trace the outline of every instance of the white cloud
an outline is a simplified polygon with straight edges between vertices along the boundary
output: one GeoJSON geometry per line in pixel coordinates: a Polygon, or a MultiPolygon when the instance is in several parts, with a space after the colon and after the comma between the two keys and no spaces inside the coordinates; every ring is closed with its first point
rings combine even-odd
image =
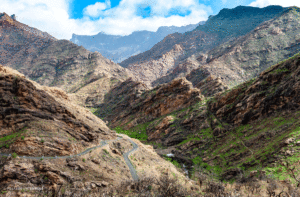
{"type": "Polygon", "coordinates": [[[87,6],[84,10],[84,14],[90,16],[95,17],[99,16],[100,12],[101,13],[100,11],[104,10],[111,7],[109,6],[111,5],[109,0],[106,0],[105,3],[97,2],[93,5],[91,5],[87,6]]]}
{"type": "Polygon", "coordinates": [[[293,6],[297,6],[300,7],[300,1],[298,0],[257,0],[248,5],[255,7],[265,7],[269,5],[279,5],[285,7],[293,6]]]}
{"type": "Polygon", "coordinates": [[[80,19],[71,19],[69,7],[72,0],[53,0],[49,1],[41,0],[1,0],[0,12],[5,12],[10,15],[16,14],[18,21],[48,33],[59,39],[70,39],[73,33],[81,35],[93,35],[102,31],[108,34],[121,35],[128,35],[134,31],[143,30],[156,31],[159,26],[181,26],[190,24],[194,24],[207,19],[208,15],[212,13],[211,8],[198,3],[198,0],[122,0],[117,7],[111,8],[110,1],[106,0],[105,3],[98,2],[83,9],[84,16],[80,19]],[[151,6],[151,17],[145,18],[136,15],[137,8],[142,5],[151,6]],[[188,11],[192,12],[188,15],[183,17],[182,16],[174,15],[166,17],[171,9],[177,9],[183,12],[188,11]],[[97,19],[93,18],[93,20],[89,17],[100,17],[97,19]]]}

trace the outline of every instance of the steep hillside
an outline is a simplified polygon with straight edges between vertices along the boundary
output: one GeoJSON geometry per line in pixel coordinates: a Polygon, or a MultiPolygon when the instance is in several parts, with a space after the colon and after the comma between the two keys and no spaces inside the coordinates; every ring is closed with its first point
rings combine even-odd
{"type": "Polygon", "coordinates": [[[10,18],[8,15],[4,14],[1,18],[0,32],[2,36],[0,42],[0,53],[5,54],[0,56],[0,61],[5,65],[17,70],[22,73],[27,77],[37,82],[42,85],[58,87],[69,93],[74,93],[71,98],[77,100],[82,105],[93,106],[102,102],[105,93],[118,81],[122,81],[128,78],[130,75],[127,70],[107,59],[97,52],[93,53],[80,46],[66,40],[57,40],[46,34],[38,31],[10,18]],[[12,25],[3,25],[5,24],[14,24],[12,25]]]}
{"type": "MultiPolygon", "coordinates": [[[[138,79],[149,86],[155,86],[155,85],[168,82],[177,77],[182,77],[186,75],[192,70],[201,66],[208,64],[212,59],[210,52],[213,48],[220,46],[224,46],[223,43],[235,41],[239,37],[243,36],[253,30],[262,23],[279,16],[284,13],[286,9],[279,6],[271,6],[264,8],[256,8],[244,6],[240,6],[233,9],[222,9],[218,15],[210,17],[204,25],[198,27],[193,31],[183,34],[173,34],[169,35],[161,42],[157,44],[148,51],[129,58],[120,63],[120,65],[127,68],[136,74],[138,79]],[[176,45],[180,50],[181,53],[169,55],[176,45]]],[[[232,76],[230,80],[233,80],[238,77],[240,69],[234,69],[225,67],[221,69],[229,76],[232,76]]],[[[299,17],[295,14],[292,19],[296,24],[299,17]]],[[[211,74],[219,76],[219,73],[211,71],[211,74]]],[[[262,34],[265,36],[272,36],[272,34],[262,34]]],[[[280,41],[277,45],[283,45],[280,41]]],[[[244,50],[248,50],[247,45],[244,50]]],[[[297,25],[292,27],[298,28],[297,25]]],[[[212,68],[211,64],[207,65],[212,68]]],[[[244,46],[238,46],[242,48],[244,46]]],[[[291,40],[288,41],[290,44],[291,40]]],[[[229,45],[227,44],[225,48],[229,45]]]]}
{"type": "Polygon", "coordinates": [[[186,80],[187,79],[182,78],[163,85],[158,86],[152,90],[148,90],[145,85],[138,82],[135,82],[130,79],[118,85],[107,94],[104,104],[100,105],[98,109],[94,113],[108,121],[111,127],[122,126],[126,125],[125,128],[130,128],[142,123],[147,122],[170,113],[179,109],[181,109],[198,102],[202,100],[203,98],[198,89],[194,89],[191,83],[186,80]]]}
{"type": "MultiPolygon", "coordinates": [[[[175,104],[178,108],[171,107],[172,111],[156,116],[161,110],[156,107],[174,103],[166,100],[178,95],[176,89],[169,88],[176,80],[162,86],[165,90],[163,96],[158,99],[151,99],[155,97],[139,97],[130,103],[139,103],[138,108],[121,102],[114,109],[122,106],[126,113],[119,116],[116,112],[112,120],[108,115],[106,119],[110,121],[110,127],[114,127],[117,131],[142,140],[147,144],[153,144],[159,154],[174,153],[174,159],[190,167],[191,177],[197,166],[215,174],[219,179],[226,180],[237,179],[241,172],[247,177],[252,170],[263,170],[267,174],[271,174],[281,180],[288,179],[295,183],[293,178],[289,176],[289,173],[283,165],[277,162],[282,161],[288,161],[293,167],[299,155],[299,120],[298,116],[300,111],[299,104],[299,77],[300,53],[291,58],[274,66],[263,72],[257,77],[231,89],[217,94],[209,100],[204,99],[194,100],[195,96],[186,98],[182,103],[190,103],[186,105],[175,104]],[[142,109],[146,106],[151,111],[144,114],[135,109],[142,109]],[[114,120],[123,120],[118,122],[114,120]]],[[[188,92],[194,92],[201,97],[200,91],[192,88],[190,83],[188,92]]],[[[204,81],[210,84],[212,76],[208,76],[204,81]]],[[[151,95],[151,91],[146,91],[141,95],[151,95]]],[[[131,98],[136,97],[132,94],[131,98]]]]}
{"type": "Polygon", "coordinates": [[[165,37],[169,34],[176,33],[174,32],[182,33],[193,30],[199,25],[204,25],[204,21],[199,23],[180,27],[173,26],[167,27],[159,27],[156,32],[144,31],[137,31],[127,36],[121,36],[109,35],[100,32],[99,34],[91,36],[83,35],[79,35],[73,34],[70,41],[89,50],[94,52],[97,51],[101,53],[105,57],[117,63],[118,63],[132,56],[146,51],[150,49],[157,43],[161,41],[165,37]]]}
{"type": "MultiPolygon", "coordinates": [[[[121,194],[134,190],[134,184],[139,180],[145,181],[144,177],[160,180],[161,177],[174,180],[169,175],[177,177],[176,184],[179,184],[177,194],[185,188],[190,194],[192,189],[197,187],[176,169],[174,165],[157,155],[151,146],[147,146],[136,140],[123,135],[116,136],[115,132],[110,130],[102,121],[87,110],[73,103],[64,91],[58,88],[42,86],[33,81],[26,79],[24,75],[8,67],[0,66],[0,147],[0,180],[1,196],[52,196],[56,193],[60,192],[65,195],[82,195],[85,191],[91,196],[102,194],[111,190],[115,193],[118,187],[122,188],[121,194]],[[123,188],[122,181],[127,181],[127,186],[123,188]]],[[[145,187],[155,187],[155,183],[151,182],[145,187]]]]}
{"type": "Polygon", "coordinates": [[[40,51],[40,55],[33,60],[30,65],[31,69],[28,75],[30,78],[41,84],[51,86],[59,87],[69,93],[74,93],[74,97],[86,105],[91,105],[92,106],[102,102],[104,94],[118,81],[123,81],[130,75],[125,69],[105,58],[99,52],[92,53],[80,46],[80,47],[66,40],[60,40],[53,43],[48,47],[40,51]]]}
{"type": "MultiPolygon", "coordinates": [[[[190,53],[196,52],[196,46],[198,46],[198,50],[206,51],[211,49],[217,44],[217,36],[213,34],[207,34],[204,32],[196,30],[191,32],[188,34],[181,34],[177,33],[171,34],[166,37],[160,42],[155,45],[149,50],[145,52],[129,58],[121,62],[120,65],[130,70],[135,76],[135,80],[144,82],[148,87],[152,87],[152,82],[160,78],[173,71],[174,65],[178,64],[186,59],[190,53]]],[[[186,66],[186,69],[190,70],[199,66],[199,62],[193,62],[193,58],[190,58],[193,63],[186,66]],[[192,64],[195,63],[196,65],[192,64]]]]}
{"type": "Polygon", "coordinates": [[[61,155],[68,155],[80,152],[86,147],[92,146],[99,143],[99,139],[109,139],[117,137],[114,133],[110,131],[104,123],[87,110],[71,103],[70,99],[65,92],[57,88],[50,88],[39,85],[33,81],[29,81],[21,74],[7,67],[0,66],[0,70],[1,74],[0,78],[1,84],[1,121],[0,120],[1,130],[0,134],[1,140],[0,145],[1,149],[1,153],[12,152],[23,155],[33,156],[39,156],[46,155],[50,156],[61,155]]]}
{"type": "Polygon", "coordinates": [[[33,28],[19,22],[13,19],[5,13],[0,13],[0,57],[0,63],[4,65],[12,65],[13,68],[22,69],[21,67],[24,61],[31,61],[38,53],[39,49],[49,46],[52,42],[58,40],[46,33],[33,28]]]}

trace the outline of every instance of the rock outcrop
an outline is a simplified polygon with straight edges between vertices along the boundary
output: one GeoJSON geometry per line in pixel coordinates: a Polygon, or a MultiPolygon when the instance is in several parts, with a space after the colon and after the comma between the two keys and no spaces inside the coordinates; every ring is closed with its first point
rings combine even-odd
{"type": "Polygon", "coordinates": [[[126,124],[126,128],[131,128],[143,122],[147,122],[154,119],[165,115],[177,110],[185,108],[195,103],[200,102],[203,98],[198,89],[193,88],[192,84],[184,78],[178,78],[167,84],[160,85],[155,88],[150,90],[146,89],[146,86],[128,79],[117,87],[111,90],[107,98],[107,102],[98,108],[98,111],[109,112],[108,114],[103,114],[102,119],[109,121],[111,127],[114,127],[118,125],[122,126],[126,124]]]}
{"type": "Polygon", "coordinates": [[[216,98],[215,96],[216,101],[210,102],[209,105],[212,112],[215,113],[218,118],[222,119],[226,122],[236,125],[245,124],[258,119],[262,119],[266,116],[269,116],[273,114],[277,111],[288,110],[294,110],[299,108],[299,83],[300,85],[299,76],[300,72],[299,67],[300,60],[299,56],[296,56],[288,61],[275,65],[263,72],[256,78],[243,84],[238,86],[233,90],[224,94],[219,94],[216,98]]]}
{"type": "Polygon", "coordinates": [[[202,95],[206,96],[204,97],[209,97],[213,96],[218,93],[228,89],[228,86],[223,83],[220,77],[216,77],[210,73],[207,69],[203,68],[204,69],[195,69],[191,71],[189,75],[186,76],[186,79],[192,82],[193,85],[199,89],[200,89],[202,95]]]}

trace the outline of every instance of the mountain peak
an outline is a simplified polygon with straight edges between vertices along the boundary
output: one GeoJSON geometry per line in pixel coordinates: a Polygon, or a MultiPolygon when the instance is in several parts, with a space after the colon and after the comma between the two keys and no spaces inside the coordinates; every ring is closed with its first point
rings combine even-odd
{"type": "Polygon", "coordinates": [[[15,25],[15,15],[12,15],[13,18],[12,18],[7,14],[4,12],[2,13],[0,13],[0,26],[4,27],[8,26],[12,26],[15,25]]]}
{"type": "Polygon", "coordinates": [[[281,6],[273,5],[262,8],[247,6],[238,6],[234,8],[231,9],[227,8],[222,9],[216,16],[218,18],[226,18],[230,17],[231,18],[246,17],[250,15],[265,14],[269,13],[269,14],[281,12],[285,10],[285,8],[281,6]]]}

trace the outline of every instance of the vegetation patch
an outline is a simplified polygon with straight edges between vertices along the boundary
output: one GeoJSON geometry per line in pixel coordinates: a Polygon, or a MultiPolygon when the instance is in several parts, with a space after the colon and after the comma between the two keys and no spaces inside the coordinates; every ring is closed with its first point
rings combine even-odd
{"type": "Polygon", "coordinates": [[[129,130],[124,130],[123,128],[119,127],[115,127],[114,130],[118,133],[125,134],[132,138],[139,139],[137,140],[143,141],[147,141],[148,137],[147,132],[147,128],[150,123],[148,121],[147,123],[141,124],[134,127],[129,130]]]}
{"type": "MultiPolygon", "coordinates": [[[[300,125],[299,127],[300,122],[295,118],[296,114],[289,117],[283,117],[278,114],[276,116],[270,117],[263,121],[258,123],[254,123],[240,126],[235,129],[230,131],[230,135],[228,135],[219,141],[212,145],[210,147],[206,152],[212,152],[209,164],[205,163],[199,156],[192,158],[193,163],[206,169],[210,169],[210,171],[220,175],[221,174],[229,169],[238,168],[244,171],[245,174],[257,168],[265,169],[270,174],[276,172],[279,174],[274,176],[281,180],[285,179],[287,175],[280,174],[280,172],[285,172],[282,167],[274,167],[269,165],[270,162],[281,155],[279,152],[280,148],[280,143],[289,137],[295,138],[299,135],[300,125]],[[215,169],[214,167],[207,167],[210,166],[220,166],[215,169]],[[256,142],[260,141],[260,143],[256,142]]],[[[299,158],[296,154],[290,157],[290,162],[295,161],[299,158]]]]}
{"type": "Polygon", "coordinates": [[[197,137],[192,136],[194,135],[189,135],[188,138],[180,143],[178,144],[180,145],[188,143],[186,142],[195,141],[200,141],[201,139],[197,137]]]}
{"type": "Polygon", "coordinates": [[[169,157],[165,155],[163,155],[163,158],[168,161],[169,161],[175,166],[179,168],[181,168],[181,166],[176,160],[171,157],[169,157]]]}
{"type": "Polygon", "coordinates": [[[18,138],[23,139],[24,139],[24,136],[20,136],[27,131],[25,126],[24,128],[17,132],[12,134],[8,135],[5,136],[0,138],[0,148],[5,147],[7,148],[17,140],[18,138]]]}

